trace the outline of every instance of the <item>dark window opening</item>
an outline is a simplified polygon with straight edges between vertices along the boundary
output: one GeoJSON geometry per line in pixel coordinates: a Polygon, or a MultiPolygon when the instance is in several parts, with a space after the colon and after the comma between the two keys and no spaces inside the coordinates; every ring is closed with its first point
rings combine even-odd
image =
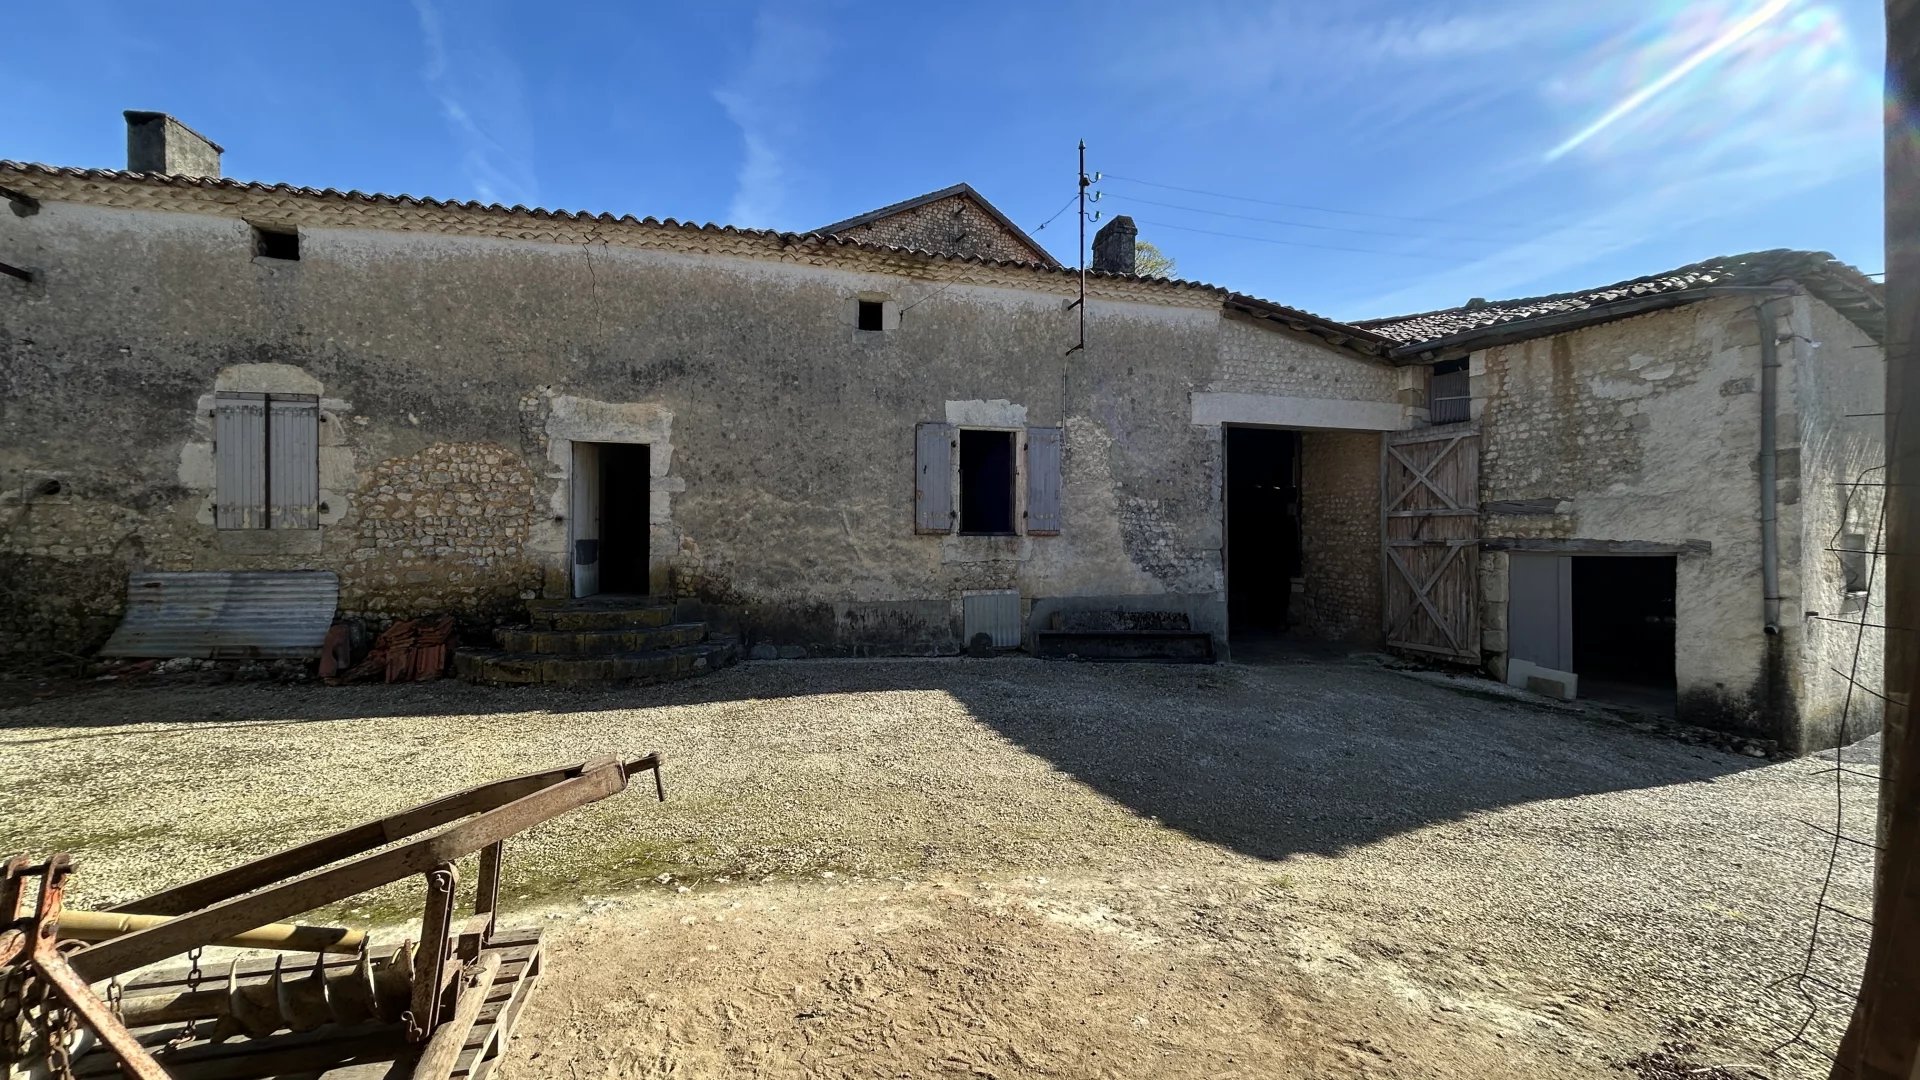
{"type": "Polygon", "coordinates": [[[285,231],[256,227],[254,231],[255,235],[255,252],[258,257],[292,261],[296,261],[300,258],[299,245],[299,236],[297,231],[285,231]]]}
{"type": "Polygon", "coordinates": [[[1675,687],[1676,605],[1676,561],[1674,557],[1578,556],[1571,559],[1571,632],[1573,671],[1578,675],[1578,696],[1670,710],[1675,687]]]}
{"type": "Polygon", "coordinates": [[[858,317],[857,326],[860,331],[883,331],[883,302],[874,300],[858,300],[858,317]]]}
{"type": "Polygon", "coordinates": [[[1226,573],[1230,634],[1287,629],[1294,580],[1302,575],[1302,548],[1299,432],[1284,430],[1230,427],[1226,431],[1226,573]]]}
{"type": "Polygon", "coordinates": [[[960,435],[960,532],[975,534],[1014,534],[1015,439],[1013,431],[961,430],[960,435]]]}
{"type": "Polygon", "coordinates": [[[1471,417],[1471,398],[1468,359],[1462,358],[1432,365],[1428,398],[1430,422],[1436,424],[1466,421],[1471,417]]]}

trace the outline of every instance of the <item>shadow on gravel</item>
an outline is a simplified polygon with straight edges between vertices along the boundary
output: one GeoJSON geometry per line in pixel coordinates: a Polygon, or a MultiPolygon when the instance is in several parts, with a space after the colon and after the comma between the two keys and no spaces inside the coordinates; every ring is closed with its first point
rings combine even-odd
{"type": "MultiPolygon", "coordinates": [[[[1428,683],[1368,665],[1333,662],[1256,666],[1087,665],[1018,659],[765,662],[665,686],[589,690],[482,688],[452,681],[398,686],[128,687],[94,696],[86,720],[5,742],[54,742],[112,734],[86,730],[96,725],[230,723],[235,727],[349,722],[374,717],[596,712],[837,694],[940,690],[964,704],[976,721],[1108,798],[1199,839],[1270,860],[1298,853],[1328,854],[1434,823],[1514,804],[1706,780],[1766,764],[1760,761],[1638,733],[1622,726],[1428,683]]],[[[30,706],[0,711],[0,730],[45,727],[30,706]]]]}

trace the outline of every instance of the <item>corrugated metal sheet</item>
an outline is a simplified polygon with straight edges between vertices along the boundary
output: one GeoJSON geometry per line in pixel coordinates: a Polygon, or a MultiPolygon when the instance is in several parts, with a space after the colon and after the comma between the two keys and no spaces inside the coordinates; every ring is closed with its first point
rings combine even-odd
{"type": "Polygon", "coordinates": [[[953,446],[956,435],[955,425],[941,422],[924,422],[916,426],[915,530],[919,533],[951,533],[954,524],[953,485],[953,446]]]}
{"type": "Polygon", "coordinates": [[[265,524],[266,473],[265,438],[267,404],[265,394],[221,393],[216,397],[215,418],[216,485],[216,525],[223,529],[262,528],[265,524]]]}
{"type": "Polygon", "coordinates": [[[268,449],[270,528],[309,529],[317,527],[318,480],[317,475],[318,399],[274,395],[269,404],[270,414],[267,429],[270,445],[268,449]]]}
{"type": "Polygon", "coordinates": [[[1028,483],[1027,532],[1031,535],[1058,535],[1062,528],[1061,491],[1061,470],[1063,431],[1057,427],[1035,427],[1027,429],[1027,473],[1028,483]]]}
{"type": "Polygon", "coordinates": [[[1019,592],[1012,590],[972,591],[963,593],[963,643],[970,643],[977,633],[989,633],[993,647],[1014,648],[1022,645],[1022,635],[1019,592]]]}
{"type": "Polygon", "coordinates": [[[317,657],[338,605],[338,575],[328,571],[242,572],[149,572],[130,575],[127,615],[101,652],[107,657],[306,658],[317,657]]]}

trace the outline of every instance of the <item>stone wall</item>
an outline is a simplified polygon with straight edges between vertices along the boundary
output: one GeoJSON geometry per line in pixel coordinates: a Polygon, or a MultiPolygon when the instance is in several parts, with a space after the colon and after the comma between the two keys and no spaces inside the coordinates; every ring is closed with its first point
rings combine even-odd
{"type": "Polygon", "coordinates": [[[1335,351],[1316,341],[1235,314],[1223,321],[1220,334],[1220,356],[1217,370],[1204,388],[1208,391],[1373,402],[1398,402],[1404,371],[1383,362],[1369,363],[1335,351]]]}
{"type": "MultiPolygon", "coordinates": [[[[1482,516],[1485,537],[1642,541],[1679,545],[1703,540],[1711,550],[1676,556],[1676,671],[1681,717],[1689,721],[1774,736],[1804,750],[1819,741],[1802,654],[1809,632],[1801,610],[1834,606],[1802,594],[1807,544],[1801,504],[1813,490],[1801,468],[1806,445],[1826,448],[1827,472],[1844,471],[1878,451],[1860,440],[1834,447],[1831,420],[1804,425],[1797,397],[1847,401],[1851,411],[1879,411],[1867,386],[1834,396],[1818,388],[1867,377],[1880,370],[1857,346],[1865,337],[1815,299],[1795,300],[1819,312],[1825,335],[1846,343],[1807,364],[1792,347],[1793,333],[1782,334],[1778,479],[1783,618],[1776,635],[1766,631],[1760,582],[1759,404],[1760,332],[1751,298],[1728,297],[1475,353],[1469,366],[1481,435],[1481,501],[1551,500],[1552,511],[1482,516]]],[[[1482,556],[1482,644],[1496,673],[1503,671],[1509,648],[1504,556],[1482,556]]],[[[1838,528],[1829,507],[1818,514],[1819,529],[1838,528]]],[[[1831,477],[1822,475],[1818,499],[1831,504],[1831,477]]],[[[1836,587],[1824,572],[1816,589],[1829,600],[1836,587]]]]}
{"type": "Polygon", "coordinates": [[[1301,436],[1301,505],[1305,594],[1296,599],[1299,625],[1310,635],[1331,640],[1378,642],[1381,633],[1382,613],[1381,511],[1379,487],[1381,435],[1370,432],[1308,432],[1301,436]]]}
{"type": "Polygon", "coordinates": [[[1040,261],[1030,246],[1006,230],[998,220],[965,195],[956,195],[839,231],[837,235],[892,246],[996,260],[1026,262],[1040,261]]]}
{"type": "Polygon", "coordinates": [[[540,561],[530,556],[526,546],[535,515],[533,474],[515,450],[496,444],[433,443],[415,454],[378,461],[365,474],[361,511],[350,531],[358,537],[348,557],[340,605],[344,612],[375,617],[393,617],[424,611],[456,611],[464,614],[508,616],[537,594],[543,582],[540,561]]]}
{"type": "Polygon", "coordinates": [[[1800,748],[1810,750],[1855,741],[1880,728],[1883,719],[1886,563],[1876,552],[1887,547],[1881,519],[1883,488],[1871,486],[1885,477],[1885,352],[1856,326],[1819,300],[1803,295],[1780,307],[1783,344],[1781,481],[1786,513],[1782,513],[1783,583],[1785,619],[1796,624],[1802,638],[1796,683],[1800,748]],[[1842,548],[1848,535],[1859,537],[1866,552],[1857,556],[1867,594],[1849,593],[1842,548]],[[1789,562],[1784,556],[1797,549],[1801,558],[1789,562]]]}
{"type": "MultiPolygon", "coordinates": [[[[132,182],[41,190],[36,214],[0,216],[0,244],[38,272],[33,288],[0,294],[0,569],[7,569],[0,651],[85,651],[116,623],[130,570],[329,569],[341,575],[343,611],[379,617],[458,611],[481,621],[506,616],[528,597],[569,594],[569,461],[575,441],[646,443],[653,587],[730,621],[752,640],[827,654],[957,649],[963,591],[1012,587],[1036,608],[1180,611],[1198,628],[1223,633],[1220,427],[1194,419],[1193,390],[1218,383],[1223,319],[1218,292],[1186,286],[1098,280],[1087,303],[1088,349],[1075,353],[1074,276],[824,246],[802,252],[759,236],[471,211],[182,189],[132,182]],[[1064,426],[1062,528],[1058,536],[927,536],[913,532],[914,425],[974,416],[986,406],[1035,426],[1064,426]],[[213,395],[233,390],[311,395],[319,400],[319,528],[217,530],[213,517],[213,395]],[[249,219],[300,231],[298,261],[255,257],[249,219]],[[876,295],[897,306],[883,332],[853,326],[852,300],[876,295]],[[88,201],[124,196],[143,209],[88,201]]],[[[1264,327],[1242,327],[1236,356],[1267,349],[1321,372],[1297,393],[1364,394],[1380,365],[1264,327]]]]}

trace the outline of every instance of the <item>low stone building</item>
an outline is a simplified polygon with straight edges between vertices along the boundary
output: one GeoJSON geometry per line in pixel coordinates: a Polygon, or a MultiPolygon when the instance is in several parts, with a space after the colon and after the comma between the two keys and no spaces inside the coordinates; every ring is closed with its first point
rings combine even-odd
{"type": "Polygon", "coordinates": [[[1363,324],[1399,343],[1389,356],[1427,367],[1431,432],[1461,432],[1478,447],[1478,587],[1466,609],[1478,626],[1472,650],[1499,676],[1567,693],[1673,705],[1690,722],[1770,734],[1802,750],[1823,747],[1879,728],[1882,620],[1874,603],[1884,451],[1884,307],[1878,285],[1823,253],[1771,251],[1710,261],[1593,290],[1489,303],[1363,324]]]}
{"type": "Polygon", "coordinates": [[[1844,618],[1861,575],[1826,549],[1875,530],[1865,502],[1842,501],[1842,478],[1877,460],[1879,354],[1872,284],[1827,260],[1787,253],[1695,268],[1602,290],[1350,326],[1211,285],[1133,275],[1133,222],[1119,217],[1101,231],[1084,285],[964,184],[801,234],[222,180],[218,147],[163,114],[131,113],[127,170],[0,163],[0,495],[0,655],[15,661],[95,649],[119,622],[134,572],[328,571],[337,576],[339,613],[375,621],[451,611],[476,626],[520,619],[529,601],[651,593],[785,655],[951,654],[983,632],[998,647],[1030,647],[1050,632],[1182,628],[1207,636],[1215,655],[1268,632],[1389,646],[1551,685],[1609,688],[1583,658],[1594,591],[1644,596],[1611,615],[1677,635],[1669,656],[1680,715],[1817,745],[1836,735],[1836,669],[1852,663],[1844,618]],[[1548,578],[1564,606],[1537,600],[1548,578]]]}
{"type": "MultiPolygon", "coordinates": [[[[1086,275],[1085,347],[1080,347],[1079,273],[1061,268],[964,186],[846,226],[844,235],[799,234],[221,180],[216,151],[183,125],[134,119],[129,170],[0,163],[0,259],[29,277],[0,281],[2,579],[0,647],[13,656],[90,650],[115,626],[131,571],[327,570],[338,574],[340,612],[376,620],[451,610],[476,622],[516,619],[529,599],[610,592],[667,594],[762,644],[805,654],[950,653],[985,627],[1006,647],[1082,612],[1157,616],[1226,642],[1223,425],[1283,425],[1298,483],[1299,572],[1265,585],[1315,633],[1377,637],[1377,499],[1344,485],[1377,469],[1379,433],[1411,423],[1409,372],[1387,363],[1376,335],[1204,284],[1133,277],[1118,260],[1086,275]]],[[[1130,230],[1106,234],[1110,260],[1130,259],[1130,230]]]]}

